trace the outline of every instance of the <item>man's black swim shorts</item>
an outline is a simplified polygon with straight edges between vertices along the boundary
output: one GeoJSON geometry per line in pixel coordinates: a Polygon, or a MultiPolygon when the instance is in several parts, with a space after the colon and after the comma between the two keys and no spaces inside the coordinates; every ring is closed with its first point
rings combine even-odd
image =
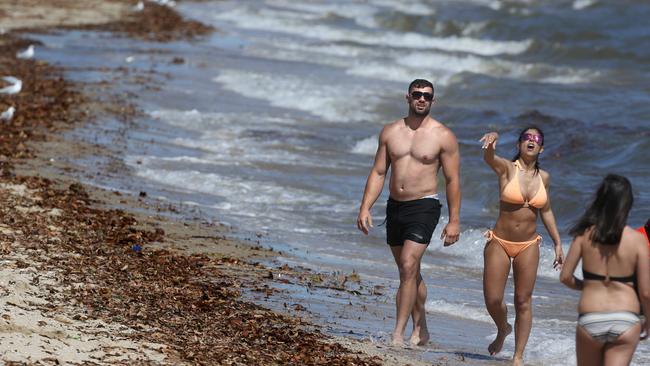
{"type": "Polygon", "coordinates": [[[419,243],[427,245],[429,244],[434,230],[439,220],[441,212],[441,205],[439,200],[434,198],[425,198],[408,201],[397,201],[389,198],[387,203],[386,212],[386,223],[387,243],[391,246],[402,246],[405,240],[410,240],[419,243]]]}

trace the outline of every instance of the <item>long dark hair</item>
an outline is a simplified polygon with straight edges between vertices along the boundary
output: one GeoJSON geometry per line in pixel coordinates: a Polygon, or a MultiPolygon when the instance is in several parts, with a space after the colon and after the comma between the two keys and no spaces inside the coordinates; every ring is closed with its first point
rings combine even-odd
{"type": "Polygon", "coordinates": [[[594,228],[591,234],[590,239],[594,242],[606,245],[619,245],[628,216],[633,204],[633,198],[631,185],[629,181],[626,177],[614,174],[609,174],[602,181],[590,206],[583,215],[569,232],[574,237],[582,234],[590,227],[594,228]]]}
{"type": "MultiPolygon", "coordinates": [[[[542,130],[538,127],[534,125],[526,127],[522,130],[521,131],[519,135],[517,144],[519,145],[524,134],[529,130],[535,130],[541,135],[542,139],[541,146],[543,146],[544,142],[544,134],[542,130]]],[[[534,173],[534,174],[538,174],[540,169],[539,158],[537,158],[535,162],[534,173]]],[[[520,156],[519,146],[516,154],[512,159],[511,161],[513,162],[517,161],[520,157],[520,156]]]]}

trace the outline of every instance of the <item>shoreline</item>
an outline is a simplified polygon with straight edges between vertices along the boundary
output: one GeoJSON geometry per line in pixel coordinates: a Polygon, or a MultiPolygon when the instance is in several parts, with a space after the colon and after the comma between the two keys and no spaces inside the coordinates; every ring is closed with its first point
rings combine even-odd
{"type": "MultiPolygon", "coordinates": [[[[29,4],[32,11],[12,18],[21,28],[0,36],[4,47],[3,72],[18,76],[24,81],[24,88],[18,96],[1,97],[2,105],[16,104],[18,112],[10,122],[13,134],[2,141],[0,193],[4,202],[0,238],[4,274],[0,302],[3,309],[0,353],[4,361],[16,364],[99,363],[171,364],[220,363],[249,364],[356,364],[360,365],[395,364],[427,364],[374,344],[322,335],[316,325],[304,321],[295,310],[282,315],[241,299],[241,291],[273,292],[274,273],[283,273],[299,282],[309,271],[287,268],[267,268],[254,262],[276,254],[253,244],[227,239],[229,228],[216,224],[178,220],[164,213],[178,209],[146,198],[146,194],[136,197],[83,184],[69,172],[85,168],[74,166],[59,157],[71,154],[106,154],[95,146],[80,146],[62,137],[63,132],[91,122],[98,109],[128,121],[139,113],[133,105],[101,101],[102,86],[81,85],[83,92],[74,92],[77,86],[64,79],[63,74],[70,71],[38,61],[14,59],[13,54],[32,42],[19,37],[24,30],[36,33],[59,29],[98,29],[120,32],[120,14],[131,9],[130,1],[112,1],[103,9],[97,1],[97,25],[66,24],[51,7],[29,4]],[[37,85],[43,99],[52,99],[55,103],[37,105],[36,91],[29,85],[37,85]],[[228,323],[215,320],[215,314],[220,314],[228,323]],[[197,333],[211,341],[196,339],[197,333]]],[[[124,34],[135,36],[140,32],[151,35],[161,31],[125,28],[124,34]]],[[[73,1],[58,1],[57,6],[71,12],[78,11],[73,1]]],[[[181,38],[195,33],[180,30],[181,38]]],[[[191,29],[205,29],[190,22],[191,29]]],[[[156,41],[171,40],[166,34],[156,41]]],[[[167,12],[171,9],[156,8],[156,12],[167,12]]]]}

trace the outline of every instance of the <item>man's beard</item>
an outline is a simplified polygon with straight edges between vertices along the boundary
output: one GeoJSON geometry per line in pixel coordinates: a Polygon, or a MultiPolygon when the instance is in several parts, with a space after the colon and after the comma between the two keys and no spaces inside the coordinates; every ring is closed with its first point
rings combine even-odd
{"type": "Polygon", "coordinates": [[[415,107],[411,107],[410,110],[413,114],[420,116],[426,116],[429,114],[430,110],[430,108],[427,108],[420,112],[415,107]]]}

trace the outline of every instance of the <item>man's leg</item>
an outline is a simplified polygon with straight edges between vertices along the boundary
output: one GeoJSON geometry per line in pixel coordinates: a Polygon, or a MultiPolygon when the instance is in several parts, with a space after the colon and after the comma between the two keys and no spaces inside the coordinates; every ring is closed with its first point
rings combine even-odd
{"type": "MultiPolygon", "coordinates": [[[[400,273],[400,286],[397,293],[396,300],[397,309],[396,318],[396,323],[392,338],[392,344],[403,344],[404,331],[410,315],[412,314],[414,319],[414,330],[418,327],[418,333],[424,329],[426,332],[426,316],[424,310],[424,303],[426,300],[426,288],[419,272],[421,260],[427,245],[421,244],[406,239],[403,247],[391,247],[400,273]]],[[[418,338],[427,338],[429,336],[423,337],[418,334],[418,338]]]]}
{"type": "Polygon", "coordinates": [[[532,326],[532,295],[537,275],[537,270],[539,262],[539,246],[534,244],[521,252],[513,260],[513,277],[515,285],[515,299],[514,299],[516,315],[515,322],[515,352],[513,357],[514,365],[523,365],[523,353],[529,337],[532,326]]]}
{"type": "MultiPolygon", "coordinates": [[[[427,290],[419,269],[418,267],[417,292],[417,297],[415,305],[411,314],[413,325],[413,332],[410,341],[411,344],[416,345],[422,345],[427,343],[429,339],[429,335],[426,320],[426,314],[425,307],[427,295],[427,290]]],[[[395,262],[399,267],[401,251],[402,251],[402,246],[392,246],[391,249],[395,262]]],[[[398,288],[398,292],[396,298],[399,301],[400,292],[398,288]]]]}
{"type": "Polygon", "coordinates": [[[504,291],[510,269],[510,260],[501,246],[494,240],[485,245],[484,256],[483,289],[485,302],[488,312],[497,326],[497,334],[494,341],[488,346],[488,350],[491,355],[495,355],[501,351],[506,336],[511,333],[512,329],[511,325],[507,321],[507,308],[504,299],[504,291]]]}
{"type": "Polygon", "coordinates": [[[411,345],[423,345],[427,343],[429,339],[429,335],[426,320],[426,312],[425,307],[427,295],[427,289],[420,272],[420,268],[418,268],[417,291],[417,298],[412,312],[413,330],[410,340],[411,345]]]}
{"type": "MultiPolygon", "coordinates": [[[[411,314],[413,323],[413,332],[410,341],[411,344],[416,345],[423,345],[427,343],[429,339],[429,335],[426,320],[426,314],[425,307],[427,295],[427,290],[419,269],[418,269],[417,292],[417,297],[415,305],[411,314]]],[[[393,255],[396,263],[399,267],[402,246],[392,246],[391,249],[393,255]]],[[[397,299],[399,302],[399,296],[400,292],[398,289],[397,299]]]]}

